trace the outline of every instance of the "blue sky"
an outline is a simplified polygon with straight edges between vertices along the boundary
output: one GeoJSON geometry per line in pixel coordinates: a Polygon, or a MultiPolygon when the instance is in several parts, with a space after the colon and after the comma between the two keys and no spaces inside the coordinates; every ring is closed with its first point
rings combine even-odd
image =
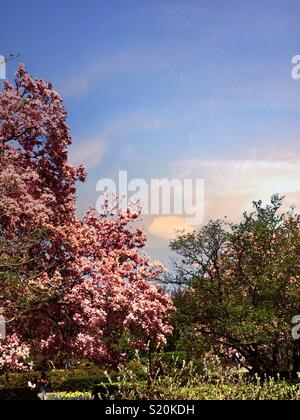
{"type": "MultiPolygon", "coordinates": [[[[235,218],[255,198],[266,198],[276,190],[286,194],[295,205],[300,205],[299,165],[300,107],[300,82],[291,78],[291,58],[300,52],[300,0],[112,0],[12,1],[1,4],[0,55],[21,52],[21,59],[33,75],[52,81],[65,100],[74,141],[71,156],[74,162],[84,160],[90,173],[86,184],[79,187],[79,210],[95,203],[97,196],[95,189],[96,181],[102,177],[116,178],[119,170],[128,170],[130,178],[142,177],[146,179],[187,174],[191,177],[203,177],[206,183],[206,218],[228,215],[235,218]]],[[[155,257],[166,259],[169,233],[176,225],[174,218],[144,221],[150,233],[149,252],[155,257]]],[[[16,63],[9,64],[9,78],[13,79],[16,63]]]]}

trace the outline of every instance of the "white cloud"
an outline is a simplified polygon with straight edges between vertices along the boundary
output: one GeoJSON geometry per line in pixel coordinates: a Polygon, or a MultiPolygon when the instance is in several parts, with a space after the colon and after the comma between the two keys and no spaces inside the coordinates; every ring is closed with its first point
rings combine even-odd
{"type": "Polygon", "coordinates": [[[242,211],[250,209],[253,200],[261,199],[265,201],[269,201],[271,195],[275,193],[279,193],[287,197],[286,201],[288,205],[293,204],[300,205],[300,159],[292,160],[193,160],[185,161],[176,163],[174,169],[177,173],[185,173],[185,177],[190,178],[200,178],[205,180],[205,219],[228,216],[232,219],[236,219],[240,217],[242,211]]]}
{"type": "MultiPolygon", "coordinates": [[[[222,218],[226,216],[232,221],[237,221],[241,218],[243,211],[251,210],[253,200],[262,199],[265,203],[269,202],[271,194],[277,193],[287,196],[284,205],[285,209],[294,204],[300,212],[300,159],[274,160],[190,160],[174,163],[170,177],[179,176],[192,179],[200,178],[205,180],[205,222],[211,219],[222,218]]],[[[148,230],[150,235],[149,244],[153,249],[160,249],[176,236],[176,231],[181,230],[192,231],[191,227],[185,225],[185,216],[166,216],[154,218],[148,230]]]]}

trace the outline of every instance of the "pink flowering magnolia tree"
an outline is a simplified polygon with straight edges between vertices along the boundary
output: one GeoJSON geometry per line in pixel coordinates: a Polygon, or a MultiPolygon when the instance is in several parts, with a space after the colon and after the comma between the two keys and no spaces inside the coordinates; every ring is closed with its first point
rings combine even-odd
{"type": "Polygon", "coordinates": [[[6,341],[0,341],[0,371],[7,372],[12,370],[17,371],[25,371],[32,366],[32,362],[30,360],[30,348],[27,344],[20,342],[19,338],[14,334],[7,337],[6,341]]]}
{"type": "Polygon", "coordinates": [[[173,331],[169,323],[169,315],[173,308],[170,298],[154,284],[163,269],[160,264],[151,262],[143,250],[147,239],[142,231],[134,225],[141,212],[139,206],[133,206],[126,211],[119,209],[108,196],[100,215],[90,210],[82,220],[76,218],[76,182],[85,180],[85,170],[83,166],[74,167],[68,161],[68,146],[72,143],[66,120],[66,113],[62,100],[48,83],[30,78],[24,67],[20,65],[14,86],[4,82],[4,90],[0,94],[0,305],[7,321],[7,338],[0,343],[0,370],[19,369],[30,366],[27,360],[61,362],[68,359],[88,358],[102,365],[117,363],[126,357],[126,352],[120,350],[119,342],[127,338],[128,348],[143,349],[150,340],[154,344],[163,344],[167,335],[173,331]]]}

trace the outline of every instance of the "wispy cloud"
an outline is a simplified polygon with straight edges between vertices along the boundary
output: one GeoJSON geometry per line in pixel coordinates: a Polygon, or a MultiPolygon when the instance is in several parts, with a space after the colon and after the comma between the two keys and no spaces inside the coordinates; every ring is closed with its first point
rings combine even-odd
{"type": "Polygon", "coordinates": [[[70,155],[71,162],[75,164],[84,163],[87,167],[89,169],[96,167],[103,158],[105,152],[106,144],[106,140],[102,137],[95,137],[97,138],[88,139],[82,142],[78,145],[75,145],[71,148],[70,155]]]}
{"type": "MultiPolygon", "coordinates": [[[[252,201],[260,199],[267,203],[272,194],[279,193],[286,196],[285,205],[286,209],[294,204],[300,211],[300,159],[291,159],[289,160],[188,160],[180,162],[176,162],[173,166],[174,173],[183,177],[192,179],[201,178],[205,180],[205,220],[227,217],[231,220],[236,221],[240,219],[243,211],[249,211],[252,206],[252,201]]],[[[186,225],[184,216],[164,216],[154,218],[148,229],[151,245],[154,241],[159,248],[160,243],[164,244],[175,237],[177,231],[192,231],[191,227],[186,225]]]]}
{"type": "MultiPolygon", "coordinates": [[[[70,151],[70,159],[74,164],[83,163],[90,169],[95,168],[102,160],[109,146],[115,141],[121,142],[127,135],[135,133],[160,130],[171,126],[172,122],[165,120],[156,120],[152,114],[142,110],[124,116],[113,121],[109,121],[102,129],[100,135],[85,139],[77,139],[74,143],[70,151]]],[[[124,144],[124,148],[120,149],[120,154],[127,159],[133,158],[136,152],[136,151],[132,145],[124,144]]],[[[173,124],[179,124],[178,122],[173,124]]]]}
{"type": "Polygon", "coordinates": [[[85,66],[80,68],[80,72],[65,79],[61,87],[61,91],[65,97],[70,97],[87,93],[96,85],[107,80],[116,75],[121,74],[126,74],[142,72],[154,72],[160,70],[171,68],[181,63],[185,63],[192,57],[195,52],[194,48],[179,51],[175,49],[164,48],[158,46],[152,49],[130,49],[123,51],[104,57],[102,56],[85,66]]]}
{"type": "Polygon", "coordinates": [[[185,177],[196,178],[201,178],[205,180],[205,213],[206,219],[228,216],[232,219],[236,219],[240,217],[242,211],[250,209],[252,201],[259,199],[268,201],[271,195],[275,193],[279,193],[287,196],[287,205],[294,204],[300,208],[300,159],[292,159],[290,160],[192,160],[179,162],[175,164],[176,173],[184,173],[185,177]]]}

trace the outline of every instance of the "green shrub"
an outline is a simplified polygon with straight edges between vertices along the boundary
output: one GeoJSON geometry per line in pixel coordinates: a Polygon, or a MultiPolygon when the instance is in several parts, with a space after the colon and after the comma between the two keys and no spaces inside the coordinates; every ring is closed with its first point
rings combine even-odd
{"type": "MultiPolygon", "coordinates": [[[[48,376],[52,383],[52,390],[56,393],[48,397],[53,400],[87,400],[91,399],[114,400],[247,400],[300,400],[300,384],[285,382],[268,378],[262,379],[258,377],[251,377],[246,370],[230,369],[225,369],[217,356],[210,353],[201,362],[201,370],[191,362],[187,363],[182,359],[179,363],[179,358],[172,354],[168,354],[158,359],[158,355],[153,356],[160,361],[162,367],[149,375],[148,367],[143,360],[137,359],[132,361],[125,366],[120,366],[117,372],[106,373],[94,368],[83,367],[69,371],[57,371],[49,372],[48,376]]],[[[33,400],[38,399],[37,394],[33,393],[26,388],[28,380],[33,376],[32,372],[24,374],[11,373],[8,377],[0,377],[0,400],[33,400]]]]}
{"type": "Polygon", "coordinates": [[[0,389],[0,399],[1,401],[22,400],[28,400],[32,401],[35,400],[39,400],[38,393],[39,392],[34,392],[26,388],[10,388],[8,389],[0,389]]]}
{"type": "Polygon", "coordinates": [[[182,366],[178,366],[175,359],[170,373],[165,373],[167,370],[163,363],[163,369],[164,373],[152,376],[151,380],[145,381],[141,381],[137,375],[125,366],[119,367],[119,379],[118,383],[111,382],[111,387],[104,386],[102,389],[98,388],[101,397],[105,396],[106,399],[141,400],[300,400],[300,384],[291,384],[277,380],[266,378],[263,380],[257,376],[253,378],[245,370],[231,369],[225,370],[217,356],[210,354],[203,361],[203,373],[199,373],[192,362],[186,364],[183,360],[182,366]]]}
{"type": "Polygon", "coordinates": [[[114,383],[101,383],[93,386],[92,389],[92,395],[96,396],[103,400],[118,399],[119,393],[120,395],[120,387],[118,382],[114,383]]]}
{"type": "MultiPolygon", "coordinates": [[[[68,371],[64,370],[57,370],[46,373],[50,382],[49,387],[49,391],[58,392],[62,391],[70,392],[81,391],[83,392],[88,391],[96,384],[108,382],[106,374],[102,371],[98,369],[88,370],[84,370],[80,368],[68,371]]],[[[40,373],[29,372],[27,373],[9,373],[8,377],[6,376],[0,376],[0,389],[19,389],[26,388],[28,381],[33,377],[40,378],[40,373]]],[[[117,379],[117,373],[111,372],[111,377],[117,379]]]]}
{"type": "Polygon", "coordinates": [[[0,390],[5,389],[19,389],[26,388],[27,386],[28,381],[33,377],[31,376],[36,376],[31,372],[27,372],[29,373],[10,373],[6,376],[0,376],[0,390]]]}

